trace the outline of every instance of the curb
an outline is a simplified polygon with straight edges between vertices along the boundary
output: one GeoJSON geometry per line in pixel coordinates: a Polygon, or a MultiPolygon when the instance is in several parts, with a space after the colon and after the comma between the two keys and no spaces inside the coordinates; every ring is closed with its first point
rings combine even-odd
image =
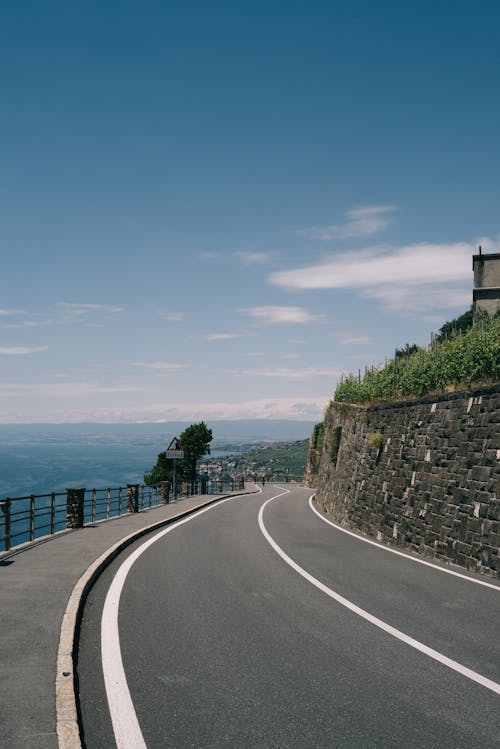
{"type": "Polygon", "coordinates": [[[231,494],[221,495],[189,510],[182,511],[171,517],[151,524],[126,536],[102,553],[87,569],[77,582],[72,591],[62,620],[57,657],[57,667],[55,684],[56,698],[56,728],[59,749],[82,749],[79,719],[75,686],[75,647],[84,604],[87,596],[94,583],[101,573],[121,551],[140,537],[189,515],[193,514],[203,507],[216,503],[225,498],[243,496],[257,492],[250,491],[240,494],[231,494]]]}

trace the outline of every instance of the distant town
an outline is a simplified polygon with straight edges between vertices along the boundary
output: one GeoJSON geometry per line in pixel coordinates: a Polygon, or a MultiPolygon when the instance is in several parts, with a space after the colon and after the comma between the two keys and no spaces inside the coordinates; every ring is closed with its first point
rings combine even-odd
{"type": "MultiPolygon", "coordinates": [[[[261,482],[268,481],[301,482],[304,476],[304,472],[309,439],[296,441],[267,443],[257,445],[253,444],[244,444],[235,446],[235,451],[219,457],[205,457],[199,465],[199,474],[204,477],[221,480],[242,478],[261,482]]],[[[225,450],[230,450],[231,446],[225,444],[225,450]]]]}

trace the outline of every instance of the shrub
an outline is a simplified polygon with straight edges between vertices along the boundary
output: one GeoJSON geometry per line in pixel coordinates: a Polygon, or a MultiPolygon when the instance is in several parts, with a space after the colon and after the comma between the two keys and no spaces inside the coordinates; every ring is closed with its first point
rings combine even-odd
{"type": "Polygon", "coordinates": [[[374,432],[376,433],[371,433],[368,438],[369,445],[371,446],[375,446],[379,448],[383,445],[384,439],[383,434],[379,432],[374,432]]]}

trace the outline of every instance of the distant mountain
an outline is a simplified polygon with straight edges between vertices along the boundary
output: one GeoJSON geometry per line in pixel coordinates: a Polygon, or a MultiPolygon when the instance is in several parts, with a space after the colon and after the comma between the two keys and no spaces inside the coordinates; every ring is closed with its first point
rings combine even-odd
{"type": "MultiPolygon", "coordinates": [[[[67,441],[84,442],[88,440],[95,444],[96,441],[118,443],[135,441],[144,443],[170,441],[171,437],[178,435],[193,422],[180,422],[150,423],[118,423],[114,424],[92,423],[50,424],[0,424],[0,443],[25,442],[52,442],[67,441]]],[[[290,441],[308,438],[314,425],[314,421],[270,420],[261,419],[249,420],[230,420],[212,421],[207,419],[206,424],[212,429],[215,443],[230,441],[290,441]]]]}

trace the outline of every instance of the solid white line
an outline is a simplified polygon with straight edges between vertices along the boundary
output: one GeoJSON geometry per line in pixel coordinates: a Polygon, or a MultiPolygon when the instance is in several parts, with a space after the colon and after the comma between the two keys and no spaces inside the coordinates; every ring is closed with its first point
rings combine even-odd
{"type": "Polygon", "coordinates": [[[147,749],[141,731],[128,686],[122,660],[118,624],[118,612],[121,593],[129,571],[140,556],[155,542],[180,526],[221,505],[236,497],[228,497],[170,525],[139,546],[120,566],[111,584],[106,597],[101,620],[101,654],[106,693],[117,749],[147,749]]]}
{"type": "Polygon", "coordinates": [[[268,532],[263,521],[263,516],[266,506],[281,495],[277,495],[264,502],[259,511],[258,522],[262,533],[275,552],[295,571],[313,585],[338,603],[385,632],[433,659],[495,693],[500,695],[500,684],[493,681],[453,660],[409,636],[366,611],[347,599],[340,595],[311,575],[288,556],[274,540],[268,532]]]}
{"type": "Polygon", "coordinates": [[[385,551],[403,557],[407,560],[433,568],[433,569],[465,580],[472,583],[493,589],[500,593],[500,587],[488,582],[470,577],[462,573],[439,566],[428,561],[411,556],[403,552],[383,545],[371,539],[366,538],[337,524],[323,516],[313,503],[314,494],[309,497],[309,505],[312,511],[324,522],[330,525],[336,529],[363,542],[374,546],[380,550],[385,551]]]}

